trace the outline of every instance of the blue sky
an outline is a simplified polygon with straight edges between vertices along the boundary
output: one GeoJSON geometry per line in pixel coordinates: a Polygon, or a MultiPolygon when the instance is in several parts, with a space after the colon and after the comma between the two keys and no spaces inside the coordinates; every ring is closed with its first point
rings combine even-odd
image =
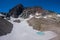
{"type": "Polygon", "coordinates": [[[8,12],[9,10],[10,9],[14,7],[15,6],[20,3],[24,5],[25,7],[28,6],[42,6],[44,9],[49,10],[50,10],[60,13],[60,0],[0,0],[0,12],[8,12]]]}

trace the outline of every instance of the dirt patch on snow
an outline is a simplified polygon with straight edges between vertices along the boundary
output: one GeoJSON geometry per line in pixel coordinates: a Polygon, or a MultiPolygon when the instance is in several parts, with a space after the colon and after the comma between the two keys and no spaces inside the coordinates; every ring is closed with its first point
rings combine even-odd
{"type": "Polygon", "coordinates": [[[32,19],[31,17],[31,19],[26,22],[28,22],[30,26],[32,26],[34,30],[43,31],[52,31],[56,33],[57,33],[58,36],[56,38],[50,39],[52,40],[60,40],[60,23],[50,19],[38,18],[33,17],[32,19]]]}

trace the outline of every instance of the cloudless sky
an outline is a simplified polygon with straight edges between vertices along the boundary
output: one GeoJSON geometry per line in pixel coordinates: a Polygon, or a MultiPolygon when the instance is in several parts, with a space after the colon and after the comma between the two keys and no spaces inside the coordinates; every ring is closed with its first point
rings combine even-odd
{"type": "Polygon", "coordinates": [[[0,12],[8,12],[10,8],[11,9],[12,8],[18,4],[20,4],[20,3],[24,5],[25,7],[30,6],[42,6],[44,9],[49,10],[50,10],[60,13],[60,0],[0,0],[0,12]]]}

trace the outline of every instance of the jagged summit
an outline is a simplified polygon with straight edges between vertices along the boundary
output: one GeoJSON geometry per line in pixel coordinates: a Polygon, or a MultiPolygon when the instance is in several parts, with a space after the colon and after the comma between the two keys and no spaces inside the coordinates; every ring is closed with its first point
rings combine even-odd
{"type": "Polygon", "coordinates": [[[24,8],[22,4],[18,4],[18,5],[9,10],[9,15],[14,17],[17,18],[22,12],[24,8]]]}

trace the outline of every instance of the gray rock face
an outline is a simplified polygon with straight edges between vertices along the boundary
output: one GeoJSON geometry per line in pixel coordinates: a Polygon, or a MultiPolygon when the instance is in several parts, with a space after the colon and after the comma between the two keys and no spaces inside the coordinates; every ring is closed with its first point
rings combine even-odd
{"type": "Polygon", "coordinates": [[[7,16],[11,16],[15,18],[19,18],[17,17],[22,13],[23,9],[24,9],[22,4],[18,4],[18,5],[9,10],[9,15],[7,16]]]}
{"type": "Polygon", "coordinates": [[[4,19],[0,18],[0,36],[5,35],[11,32],[13,27],[13,24],[4,19]]]}

